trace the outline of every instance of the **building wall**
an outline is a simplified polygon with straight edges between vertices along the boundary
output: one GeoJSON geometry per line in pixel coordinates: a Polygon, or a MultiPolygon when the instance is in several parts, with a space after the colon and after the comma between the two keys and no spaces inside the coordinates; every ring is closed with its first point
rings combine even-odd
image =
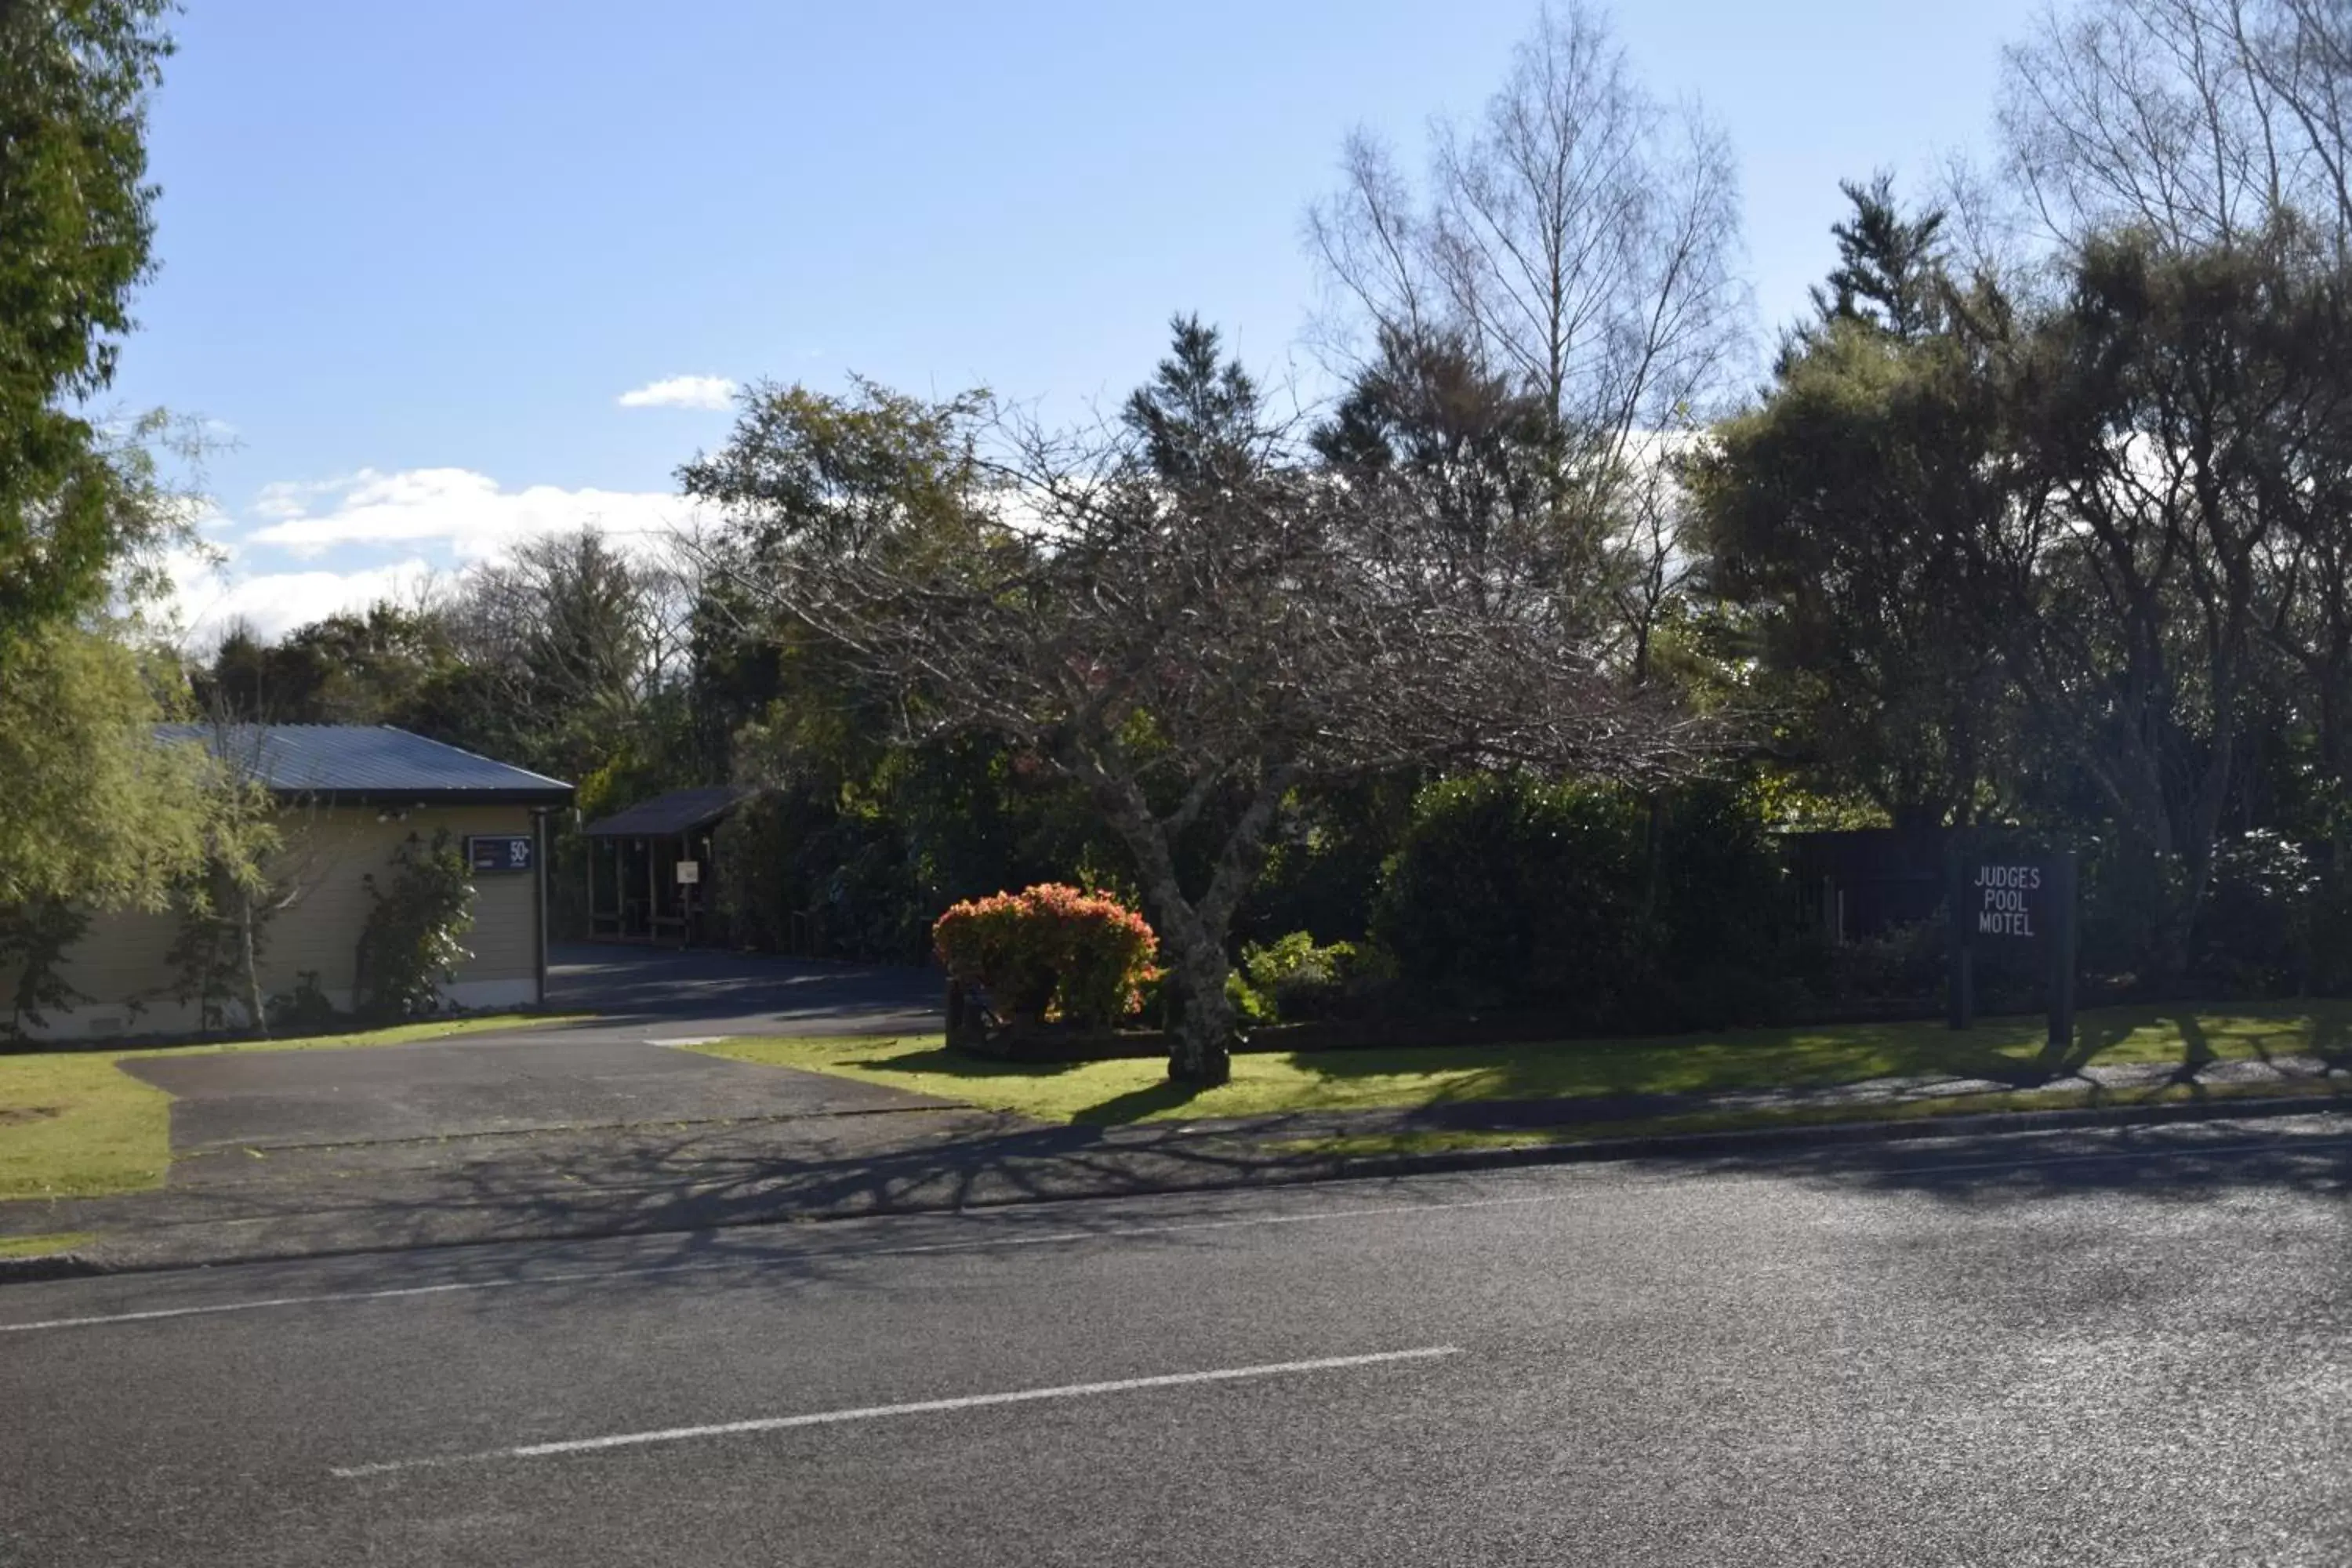
{"type": "MultiPolygon", "coordinates": [[[[467,835],[530,834],[530,810],[522,806],[410,807],[399,820],[381,820],[375,807],[296,808],[286,814],[278,874],[299,885],[300,896],[268,923],[262,965],[264,995],[290,991],[305,971],[317,971],[320,987],[339,1010],[352,1006],[357,943],[373,903],[362,879],[387,871],[395,847],[413,833],[427,842],[444,828],[461,844],[467,835]]],[[[170,913],[122,912],[99,916],[68,957],[63,978],[91,999],[49,1019],[48,1037],[89,1037],[192,1032],[201,1026],[199,1009],[170,995],[176,978],[165,957],[178,929],[170,913]]],[[[538,950],[533,909],[537,877],[528,874],[477,874],[474,926],[463,941],[470,954],[444,990],[451,1005],[467,1007],[530,1005],[538,1002],[538,950]]]]}

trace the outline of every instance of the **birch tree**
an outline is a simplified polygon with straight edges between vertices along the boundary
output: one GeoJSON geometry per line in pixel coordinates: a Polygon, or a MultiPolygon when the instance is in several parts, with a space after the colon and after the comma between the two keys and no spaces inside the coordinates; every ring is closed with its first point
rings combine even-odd
{"type": "Polygon", "coordinates": [[[1580,4],[1540,12],[1504,84],[1472,124],[1436,123],[1423,180],[1409,178],[1386,145],[1360,132],[1344,144],[1340,189],[1309,209],[1307,237],[1340,307],[1326,329],[1346,359],[1402,337],[1466,344],[1484,372],[1507,377],[1543,410],[1550,526],[1581,552],[1570,579],[1613,597],[1624,658],[1643,665],[1651,631],[1681,577],[1680,500],[1667,458],[1695,432],[1748,342],[1748,294],[1738,276],[1738,181],[1728,141],[1696,104],[1663,102],[1642,85],[1601,14],[1580,4]]]}

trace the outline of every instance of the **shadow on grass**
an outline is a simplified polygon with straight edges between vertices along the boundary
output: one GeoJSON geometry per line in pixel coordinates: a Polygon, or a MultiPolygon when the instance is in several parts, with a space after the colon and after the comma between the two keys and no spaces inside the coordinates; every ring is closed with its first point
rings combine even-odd
{"type": "MultiPolygon", "coordinates": [[[[2352,1014],[2340,1004],[2296,1003],[2201,1013],[2177,1004],[2105,1008],[2084,1012],[2067,1046],[2052,1050],[2040,1016],[1988,1019],[1968,1032],[1925,1021],[1721,1031],[1684,1036],[1559,1040],[1514,1045],[1418,1046],[1244,1055],[1244,1089],[1251,1062],[1278,1064],[1278,1072],[1256,1074],[1255,1093],[1217,1097],[1213,1116],[1393,1108],[1459,1119],[1483,1104],[1571,1102],[1600,1117],[1669,1115],[1709,1096],[1753,1097],[1784,1090],[1801,1096],[1890,1078],[1948,1086],[1947,1092],[2036,1089],[2090,1082],[2087,1069],[2101,1062],[2146,1063],[2195,1093],[2202,1071],[2231,1058],[2277,1061],[2352,1052],[2352,1014]]],[[[927,1089],[953,1096],[955,1084],[1048,1082],[1097,1063],[1005,1061],[926,1044],[856,1064],[877,1078],[927,1076],[927,1089]]],[[[1160,1080],[1154,1079],[1087,1104],[1067,1087],[1036,1114],[1091,1126],[1121,1126],[1185,1112],[1201,1091],[1160,1080]]]]}
{"type": "MultiPolygon", "coordinates": [[[[911,1050],[860,1063],[863,1071],[929,1075],[975,1083],[1009,1079],[1048,1079],[1058,1078],[1091,1064],[1078,1061],[1011,1061],[970,1054],[942,1045],[911,1050]]],[[[1142,1088],[1118,1094],[1070,1112],[1070,1120],[1078,1125],[1122,1126],[1189,1103],[1202,1092],[1200,1087],[1160,1079],[1142,1088]]]]}
{"type": "Polygon", "coordinates": [[[912,1049],[887,1057],[874,1058],[858,1063],[862,1070],[927,1074],[977,1080],[1005,1078],[1055,1078],[1087,1064],[1075,1061],[1019,1062],[970,1054],[942,1045],[912,1049]]]}
{"type": "Polygon", "coordinates": [[[1076,1112],[1073,1121],[1081,1125],[1117,1126],[1137,1122],[1160,1112],[1178,1109],[1194,1100],[1203,1091],[1200,1086],[1163,1079],[1147,1087],[1118,1095],[1076,1112]]]}
{"type": "Polygon", "coordinates": [[[2175,1085],[2189,1086],[2194,1093],[2202,1091],[2198,1078],[2202,1069],[2220,1058],[2201,1022],[2192,1013],[2183,1010],[2169,1015],[2169,1020],[2179,1035],[2183,1044],[2180,1062],[2173,1070],[2171,1080],[2175,1085]]]}
{"type": "MultiPolygon", "coordinates": [[[[1665,1037],[1566,1040],[1522,1045],[1300,1053],[1289,1059],[1299,1070],[1334,1080],[1391,1075],[1446,1075],[1432,1087],[1431,1103],[1494,1100],[1674,1095],[1829,1086],[1888,1077],[1982,1079],[2011,1087],[2034,1087],[2060,1072],[2020,1053],[2031,1037],[2031,1020],[2009,1020],[1956,1035],[1938,1025],[1914,1023],[1727,1031],[1665,1037]]],[[[2093,1040],[2085,1049],[2094,1055],[2137,1026],[2126,1022],[2093,1040]]]]}
{"type": "Polygon", "coordinates": [[[2311,1036],[2306,1047],[2308,1053],[2335,1068],[2352,1068],[2352,1015],[2341,1010],[2319,1012],[2314,1018],[2311,1036]]]}

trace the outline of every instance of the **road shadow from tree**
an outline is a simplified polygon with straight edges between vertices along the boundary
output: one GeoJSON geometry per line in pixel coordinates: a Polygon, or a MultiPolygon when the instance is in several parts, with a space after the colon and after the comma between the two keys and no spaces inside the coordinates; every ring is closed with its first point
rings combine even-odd
{"type": "Polygon", "coordinates": [[[1677,1162],[1645,1163],[1648,1168],[1794,1178],[1834,1187],[1916,1194],[1955,1205],[1976,1205],[2036,1199],[2118,1194],[2200,1203],[2234,1192],[2266,1190],[2346,1200],[2352,1197],[2352,1114],[2321,1110],[2307,1117],[2233,1121],[2224,1117],[2193,1122],[2084,1129],[2030,1135],[1990,1133],[1869,1144],[1775,1151],[1696,1164],[1677,1162]]]}
{"type": "MultiPolygon", "coordinates": [[[[914,1111],[748,1123],[546,1131],[274,1153],[267,1161],[226,1166],[235,1175],[142,1194],[10,1206],[8,1230],[92,1230],[107,1237],[121,1257],[150,1265],[491,1242],[715,1230],[785,1222],[1016,1205],[1043,1200],[1130,1195],[1290,1180],[1306,1160],[1298,1153],[1171,1121],[1118,1128],[1038,1124],[1006,1113],[914,1111]]],[[[1278,1120],[1265,1127],[1278,1146],[1288,1126],[1278,1120]]]]}
{"type": "MultiPolygon", "coordinates": [[[[1214,1246],[1219,1216],[1249,1199],[1232,1189],[1292,1184],[1318,1173],[1314,1162],[1278,1162],[1174,1123],[1139,1129],[1007,1127],[997,1135],[883,1152],[847,1150],[784,1154],[741,1147],[715,1133],[646,1140],[625,1158],[577,1150],[539,1161],[529,1178],[480,1164],[446,1173],[431,1188],[361,1204],[373,1247],[428,1247],[396,1266],[438,1281],[518,1285],[540,1299],[593,1296],[605,1301],[812,1287],[891,1291],[898,1278],[867,1259],[1094,1241],[1171,1248],[1214,1246]],[[1200,1208],[1139,1216],[1127,1205],[1052,1201],[1190,1194],[1200,1208]],[[452,1247],[451,1242],[538,1244],[452,1247]],[[887,1231],[856,1222],[890,1217],[887,1231]]],[[[1795,1182],[1829,1190],[1915,1196],[1961,1208],[2116,1196],[2156,1204],[2202,1204],[2242,1194],[2285,1194],[2342,1201],[2352,1196],[2352,1117],[2334,1114],[2283,1121],[2098,1129],[2030,1136],[1963,1135],[1895,1143],[1770,1150],[1722,1157],[1622,1159],[1580,1166],[1579,1179],[1679,1185],[1713,1180],[1795,1182]]],[[[1393,1173],[1357,1170],[1347,1205],[1455,1201],[1507,1177],[1478,1171],[1393,1173]]],[[[285,1194],[250,1193],[210,1217],[285,1226],[289,1243],[300,1243],[320,1221],[315,1206],[285,1194]]],[[[327,1265],[357,1282],[382,1287],[384,1258],[327,1265]]],[[[2128,1223],[2127,1217],[2086,1208],[2085,1225],[2128,1223]]],[[[487,1311],[512,1300],[487,1289],[476,1299],[487,1311]]]]}

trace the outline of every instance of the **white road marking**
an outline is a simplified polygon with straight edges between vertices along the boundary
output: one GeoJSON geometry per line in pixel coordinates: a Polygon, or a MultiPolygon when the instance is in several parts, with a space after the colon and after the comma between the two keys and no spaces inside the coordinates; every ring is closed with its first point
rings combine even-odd
{"type": "Polygon", "coordinates": [[[693,1037],[646,1038],[645,1044],[656,1047],[688,1048],[719,1043],[730,1037],[723,1036],[698,1036],[693,1037]]]}
{"type": "Polygon", "coordinates": [[[732,1260],[650,1266],[579,1273],[533,1276],[527,1279],[448,1282],[431,1285],[359,1291],[330,1292],[16,1323],[0,1324],[0,1333],[131,1323],[333,1302],[358,1301],[507,1289],[524,1285],[586,1282],[636,1276],[705,1271],[745,1268],[746,1263],[732,1260]]]}
{"type": "MultiPolygon", "coordinates": [[[[850,1260],[1109,1240],[1160,1235],[1580,1201],[1586,1194],[1570,1192],[1386,1205],[998,1237],[880,1247],[849,1247],[785,1254],[779,1257],[610,1268],[603,1269],[413,1287],[312,1294],[0,1324],[0,1333],[109,1326],[293,1307],[472,1292],[700,1272],[752,1271],[798,1261],[850,1260]]],[[[2352,1142],[2352,1138],[2276,1139],[2162,1152],[2141,1148],[1902,1167],[1906,1175],[1928,1175],[2147,1157],[2161,1152],[2183,1157],[2327,1148],[2352,1142]]],[[[1614,1168],[1607,1162],[1575,1166],[1524,1167],[1499,1175],[1544,1169],[1555,1176],[1596,1179],[1614,1168]]],[[[1788,1180],[1788,1173],[1710,1173],[1735,1181],[1788,1180]]],[[[967,1219],[966,1223],[998,1225],[1010,1222],[967,1219]]]]}
{"type": "Polygon", "coordinates": [[[318,1293],[175,1308],[1,1324],[0,1333],[125,1324],[289,1307],[588,1282],[681,1273],[756,1270],[794,1261],[888,1258],[1026,1246],[1053,1245],[1160,1234],[1339,1219],[1387,1216],[1430,1211],[1565,1202],[1570,1194],[1544,1194],[1178,1223],[1086,1231],[1064,1231],[892,1247],[798,1252],[770,1258],[741,1258],[637,1267],[369,1290],[318,1293]]]}
{"type": "Polygon", "coordinates": [[[890,1417],[1327,1371],[1445,1357],[1462,1353],[1460,1346],[1443,1345],[1405,1350],[1131,1378],[621,1434],[527,1445],[456,1455],[433,1456],[331,1468],[331,1473],[341,1479],[357,1479],[413,1469],[567,1455],[890,1417]]]}

